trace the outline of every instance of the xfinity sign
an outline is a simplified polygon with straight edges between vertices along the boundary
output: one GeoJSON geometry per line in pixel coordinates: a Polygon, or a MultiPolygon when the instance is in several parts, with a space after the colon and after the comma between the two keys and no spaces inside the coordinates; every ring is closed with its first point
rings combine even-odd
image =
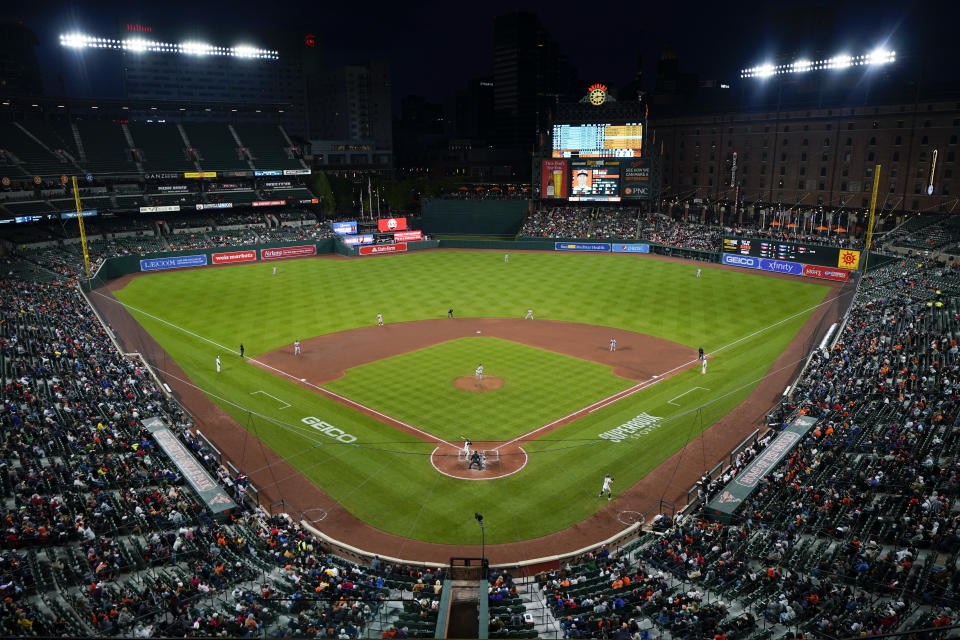
{"type": "Polygon", "coordinates": [[[755,269],[759,268],[759,259],[753,257],[724,253],[722,263],[724,264],[746,268],[750,268],[755,269]]]}

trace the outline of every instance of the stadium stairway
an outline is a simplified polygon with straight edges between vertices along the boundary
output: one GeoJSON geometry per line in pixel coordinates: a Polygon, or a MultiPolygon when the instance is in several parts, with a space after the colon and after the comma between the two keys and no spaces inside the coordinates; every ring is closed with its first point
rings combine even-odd
{"type": "Polygon", "coordinates": [[[524,606],[525,612],[530,614],[534,622],[534,628],[540,638],[551,638],[563,636],[557,620],[544,601],[534,578],[526,578],[521,581],[517,581],[519,596],[524,606]]]}
{"type": "MultiPolygon", "coordinates": [[[[244,145],[233,125],[229,123],[228,128],[230,133],[237,145],[238,149],[244,148],[244,145]]],[[[245,161],[251,170],[255,169],[253,162],[249,157],[245,161]]]]}

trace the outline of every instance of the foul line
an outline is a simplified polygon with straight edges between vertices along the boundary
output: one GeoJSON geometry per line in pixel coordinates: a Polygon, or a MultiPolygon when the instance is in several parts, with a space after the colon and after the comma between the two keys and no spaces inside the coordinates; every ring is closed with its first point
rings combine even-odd
{"type": "MultiPolygon", "coordinates": [[[[699,358],[683,363],[651,378],[578,410],[519,436],[501,445],[497,448],[530,438],[531,436],[560,422],[573,418],[585,411],[591,414],[634,394],[658,383],[670,375],[699,361],[699,358]]],[[[798,312],[711,351],[707,356],[708,360],[713,354],[717,353],[786,322],[834,301],[841,296],[836,296],[798,312]]]]}
{"type": "MultiPolygon", "coordinates": [[[[246,358],[252,363],[256,364],[265,369],[269,369],[296,382],[314,389],[323,395],[336,399],[342,403],[347,404],[371,413],[381,418],[385,421],[392,422],[412,431],[427,437],[432,441],[441,443],[457,449],[457,446],[428,432],[422,430],[407,423],[317,385],[253,358],[246,358]]],[[[120,301],[113,297],[107,296],[98,292],[93,292],[106,299],[154,319],[176,329],[235,354],[240,353],[216,342],[156,316],[120,301]]]]}
{"type": "Polygon", "coordinates": [[[675,397],[668,401],[668,404],[672,404],[678,406],[674,401],[675,400],[684,396],[698,389],[703,389],[709,391],[711,389],[702,387],[696,386],[687,391],[675,397]]]}

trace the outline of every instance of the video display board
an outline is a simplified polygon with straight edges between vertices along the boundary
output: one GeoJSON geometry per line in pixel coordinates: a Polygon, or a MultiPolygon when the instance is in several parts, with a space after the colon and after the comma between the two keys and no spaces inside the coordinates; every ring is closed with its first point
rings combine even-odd
{"type": "Polygon", "coordinates": [[[638,122],[621,124],[554,124],[552,132],[552,158],[622,158],[641,157],[642,151],[643,124],[638,122]]]}
{"type": "Polygon", "coordinates": [[[723,252],[729,254],[736,254],[762,259],[786,261],[818,266],[854,270],[859,267],[860,251],[831,247],[764,240],[753,238],[723,238],[723,252]]]}
{"type": "Polygon", "coordinates": [[[584,201],[582,202],[601,201],[615,202],[621,200],[620,186],[621,168],[619,161],[597,160],[576,160],[571,162],[571,176],[570,183],[571,187],[569,201],[574,202],[584,201]]]}
{"type": "Polygon", "coordinates": [[[568,194],[567,160],[563,159],[546,159],[542,161],[541,182],[541,193],[543,198],[566,198],[568,194]]]}

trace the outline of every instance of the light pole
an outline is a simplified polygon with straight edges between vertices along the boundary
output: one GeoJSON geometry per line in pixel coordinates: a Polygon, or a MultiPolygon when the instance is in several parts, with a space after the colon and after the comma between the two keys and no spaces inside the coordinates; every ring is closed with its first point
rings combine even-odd
{"type": "Polygon", "coordinates": [[[483,566],[486,562],[485,553],[485,537],[483,521],[483,516],[475,511],[475,518],[480,526],[481,534],[481,560],[483,566]]]}

